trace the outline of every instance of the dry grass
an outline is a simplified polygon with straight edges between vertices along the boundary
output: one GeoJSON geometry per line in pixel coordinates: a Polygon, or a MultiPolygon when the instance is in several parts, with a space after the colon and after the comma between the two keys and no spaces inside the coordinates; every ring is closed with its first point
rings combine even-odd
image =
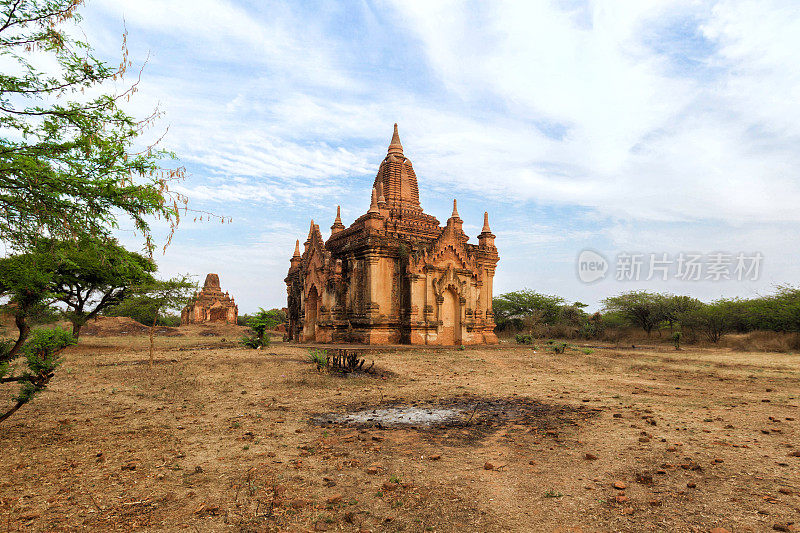
{"type": "Polygon", "coordinates": [[[707,531],[714,526],[753,531],[770,530],[773,524],[800,521],[800,463],[796,417],[800,400],[800,356],[699,347],[676,352],[670,345],[633,350],[596,348],[589,354],[573,349],[563,356],[516,346],[454,350],[388,348],[370,355],[384,374],[344,378],[316,371],[307,361],[305,348],[280,343],[260,351],[241,349],[230,338],[202,336],[199,332],[158,339],[155,370],[147,371],[147,337],[87,337],[69,352],[50,389],[2,426],[0,445],[0,530],[301,531],[707,531]],[[504,410],[494,413],[484,407],[470,424],[433,430],[324,427],[310,423],[317,414],[380,405],[491,402],[504,410]],[[624,500],[611,485],[616,479],[627,482],[624,500]],[[525,418],[508,415],[527,405],[525,418]]]}

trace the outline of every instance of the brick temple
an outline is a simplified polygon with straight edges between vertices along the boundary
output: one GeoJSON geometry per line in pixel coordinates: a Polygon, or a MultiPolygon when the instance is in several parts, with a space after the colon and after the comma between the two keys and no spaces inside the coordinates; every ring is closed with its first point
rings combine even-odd
{"type": "Polygon", "coordinates": [[[238,307],[228,293],[221,291],[219,276],[214,273],[209,273],[206,278],[202,290],[196,295],[192,303],[183,309],[181,313],[181,325],[211,322],[237,324],[238,307]]]}
{"type": "Polygon", "coordinates": [[[424,213],[420,204],[417,180],[411,161],[405,157],[395,123],[393,138],[375,179],[368,211],[346,228],[341,220],[339,207],[329,237],[325,242],[313,219],[302,255],[298,239],[287,278],[288,304],[287,338],[304,342],[349,342],[369,344],[411,344],[450,345],[496,343],[492,305],[492,281],[499,258],[486,212],[477,245],[468,243],[469,238],[463,231],[455,199],[452,214],[443,228],[435,217],[424,213]]]}

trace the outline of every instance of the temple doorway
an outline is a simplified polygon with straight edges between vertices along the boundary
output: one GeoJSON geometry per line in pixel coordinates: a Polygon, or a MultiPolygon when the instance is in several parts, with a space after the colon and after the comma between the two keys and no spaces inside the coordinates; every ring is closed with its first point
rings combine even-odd
{"type": "Polygon", "coordinates": [[[451,289],[448,289],[443,292],[443,299],[440,311],[440,315],[442,322],[441,345],[455,345],[461,343],[461,315],[458,295],[451,289]]]}
{"type": "Polygon", "coordinates": [[[303,341],[316,341],[316,330],[317,316],[319,304],[319,296],[316,287],[312,286],[305,303],[305,319],[303,333],[303,341]]]}
{"type": "Polygon", "coordinates": [[[210,308],[209,319],[212,322],[227,322],[227,309],[220,307],[210,308]]]}

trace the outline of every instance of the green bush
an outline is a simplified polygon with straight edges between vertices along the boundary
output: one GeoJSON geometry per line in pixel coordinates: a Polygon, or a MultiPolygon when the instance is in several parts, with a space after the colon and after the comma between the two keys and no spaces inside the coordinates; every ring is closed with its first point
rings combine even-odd
{"type": "Polygon", "coordinates": [[[308,353],[309,360],[316,365],[318,370],[325,368],[326,370],[328,367],[328,358],[327,354],[324,350],[310,349],[308,353]]]}
{"type": "Polygon", "coordinates": [[[517,334],[515,337],[516,343],[519,344],[529,345],[533,345],[535,341],[534,337],[532,335],[524,334],[517,334]]]}

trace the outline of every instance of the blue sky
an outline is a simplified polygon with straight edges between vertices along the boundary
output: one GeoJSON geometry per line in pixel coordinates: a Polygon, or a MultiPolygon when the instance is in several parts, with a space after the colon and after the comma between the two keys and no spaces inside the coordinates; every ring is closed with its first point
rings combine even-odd
{"type": "MultiPolygon", "coordinates": [[[[253,2],[213,0],[89,0],[81,28],[101,56],[117,63],[123,27],[136,68],[147,60],[139,90],[128,106],[132,114],[145,117],[157,104],[165,113],[155,137],[169,127],[163,146],[176,152],[189,177],[176,188],[190,198],[190,207],[233,218],[232,223],[183,221],[166,254],[157,256],[162,274],[217,272],[243,312],[285,304],[284,278],[296,238],[304,240],[312,217],[326,236],[339,204],[346,226],[367,209],[371,184],[397,121],[405,151],[417,171],[423,208],[444,223],[456,196],[467,233],[475,239],[487,210],[501,256],[495,283],[495,293],[526,287],[596,306],[603,297],[632,289],[666,290],[707,299],[768,293],[776,283],[798,283],[800,269],[795,261],[800,219],[800,70],[796,53],[800,45],[800,13],[792,2],[644,2],[391,2],[253,2]],[[764,259],[759,280],[716,282],[658,281],[581,283],[576,276],[575,258],[585,248],[598,250],[612,262],[618,253],[762,252],[764,259]]],[[[119,237],[134,247],[138,239],[122,230],[119,237]]]]}

